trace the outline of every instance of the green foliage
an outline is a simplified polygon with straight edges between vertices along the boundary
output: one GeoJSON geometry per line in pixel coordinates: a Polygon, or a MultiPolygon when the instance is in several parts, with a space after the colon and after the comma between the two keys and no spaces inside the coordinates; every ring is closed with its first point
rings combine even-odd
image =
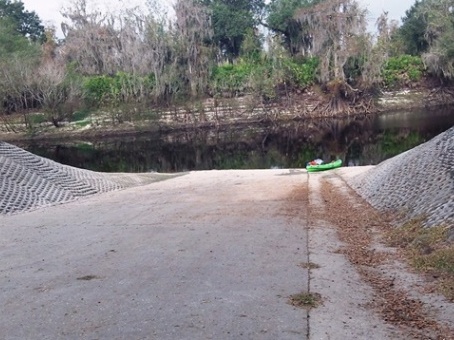
{"type": "Polygon", "coordinates": [[[31,56],[38,57],[39,53],[38,46],[35,44],[29,42],[28,39],[19,34],[15,29],[14,24],[10,19],[4,18],[0,18],[0,58],[6,62],[8,61],[4,59],[15,58],[13,59],[31,56]]]}
{"type": "Polygon", "coordinates": [[[0,100],[3,104],[2,109],[8,112],[19,111],[28,106],[27,99],[31,99],[29,81],[30,75],[34,73],[37,66],[40,60],[40,49],[38,45],[31,42],[16,31],[12,22],[6,18],[0,18],[0,100]],[[24,94],[27,94],[28,98],[24,98],[24,94]]]}
{"type": "Polygon", "coordinates": [[[22,1],[0,0],[0,19],[5,19],[9,20],[12,24],[16,32],[24,37],[28,38],[32,41],[38,41],[43,42],[45,38],[44,27],[41,23],[41,21],[37,14],[34,11],[30,12],[24,9],[24,5],[22,1]]]}
{"type": "Polygon", "coordinates": [[[245,33],[249,30],[255,30],[257,22],[256,18],[264,6],[264,0],[202,0],[201,2],[209,7],[212,12],[212,22],[214,31],[213,42],[219,47],[222,54],[231,61],[239,56],[241,47],[245,37],[245,33]]]}
{"type": "Polygon", "coordinates": [[[268,12],[267,23],[272,29],[280,31],[286,31],[292,23],[294,21],[293,17],[297,9],[304,6],[309,1],[305,0],[272,0],[267,7],[268,12]]]}
{"type": "Polygon", "coordinates": [[[83,85],[85,92],[85,97],[89,102],[92,105],[96,106],[102,103],[106,99],[110,96],[111,92],[115,82],[113,77],[102,75],[104,76],[98,76],[88,77],[85,81],[83,85]]]}
{"type": "Polygon", "coordinates": [[[281,56],[278,63],[270,59],[262,59],[254,61],[246,60],[241,60],[234,64],[225,64],[215,67],[213,72],[211,84],[212,91],[217,94],[229,94],[229,96],[235,96],[239,94],[249,93],[253,93],[268,99],[273,99],[275,96],[275,88],[283,82],[287,81],[295,87],[305,88],[315,83],[319,63],[317,58],[308,58],[300,59],[281,56]],[[284,77],[280,76],[283,71],[284,77]]]}
{"type": "Polygon", "coordinates": [[[267,26],[276,34],[283,35],[285,47],[291,55],[295,55],[302,51],[300,49],[309,49],[311,42],[311,38],[308,32],[302,23],[295,19],[295,14],[298,9],[305,8],[316,4],[320,2],[320,0],[272,0],[267,6],[268,16],[266,22],[267,26]]]}
{"type": "Polygon", "coordinates": [[[309,86],[315,83],[319,64],[318,58],[312,57],[311,58],[307,58],[300,61],[296,59],[288,58],[284,59],[284,64],[286,68],[293,83],[299,87],[304,88],[309,86]]]}
{"type": "Polygon", "coordinates": [[[218,95],[232,97],[248,93],[253,94],[258,98],[262,97],[268,100],[275,98],[275,88],[276,84],[273,75],[271,67],[265,61],[256,62],[252,62],[245,60],[241,60],[235,64],[231,65],[226,64],[219,67],[215,68],[213,75],[213,79],[211,83],[213,92],[218,95]]]}
{"type": "Polygon", "coordinates": [[[257,64],[244,61],[241,61],[235,64],[230,64],[226,63],[222,65],[215,67],[213,71],[212,82],[212,87],[215,93],[224,93],[226,92],[232,95],[243,93],[246,91],[249,78],[258,67],[257,64]]]}
{"type": "Polygon", "coordinates": [[[423,63],[421,57],[417,56],[405,55],[394,57],[389,58],[385,64],[382,71],[383,82],[385,87],[389,88],[393,88],[399,86],[406,85],[410,82],[416,82],[420,80],[425,71],[423,63]]]}
{"type": "Polygon", "coordinates": [[[261,44],[260,39],[256,35],[252,29],[248,29],[246,33],[243,41],[241,47],[241,57],[250,62],[260,62],[261,54],[261,44]]]}
{"type": "Polygon", "coordinates": [[[412,55],[420,55],[428,50],[429,46],[429,43],[426,38],[427,22],[421,10],[421,8],[425,0],[421,1],[416,1],[414,5],[410,9],[406,11],[405,16],[402,20],[402,26],[398,29],[397,37],[403,44],[404,53],[412,55]]]}
{"type": "Polygon", "coordinates": [[[155,79],[154,75],[149,75],[144,77],[124,72],[119,72],[114,76],[106,76],[108,75],[86,77],[83,83],[84,97],[90,106],[96,107],[108,103],[115,105],[119,103],[126,103],[138,100],[143,97],[149,94],[155,84],[155,79]]]}
{"type": "Polygon", "coordinates": [[[424,39],[427,39],[428,47],[428,51],[422,55],[425,64],[429,73],[437,77],[444,82],[448,82],[454,80],[454,41],[452,38],[454,35],[454,15],[453,10],[454,4],[454,0],[423,0],[418,7],[417,14],[421,19],[425,25],[424,35],[424,39]]]}
{"type": "Polygon", "coordinates": [[[268,100],[275,98],[275,88],[276,84],[273,75],[272,69],[269,64],[261,60],[257,62],[245,60],[241,60],[234,64],[226,64],[216,67],[214,70],[211,83],[212,92],[218,95],[232,97],[248,93],[252,93],[258,97],[262,97],[268,100]]]}

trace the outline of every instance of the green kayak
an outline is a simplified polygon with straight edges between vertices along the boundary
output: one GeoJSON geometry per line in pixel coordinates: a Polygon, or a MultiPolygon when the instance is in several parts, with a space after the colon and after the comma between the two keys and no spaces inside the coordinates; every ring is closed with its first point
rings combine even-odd
{"type": "Polygon", "coordinates": [[[323,171],[337,168],[341,167],[342,163],[342,160],[338,159],[340,160],[338,160],[328,163],[317,165],[307,165],[306,168],[308,172],[312,172],[323,171]]]}

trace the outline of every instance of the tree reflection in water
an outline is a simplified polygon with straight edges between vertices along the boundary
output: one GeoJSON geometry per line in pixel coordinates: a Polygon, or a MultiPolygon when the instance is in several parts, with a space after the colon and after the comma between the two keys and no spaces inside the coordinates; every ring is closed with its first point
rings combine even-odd
{"type": "Polygon", "coordinates": [[[135,136],[121,137],[81,142],[56,142],[49,144],[36,142],[28,145],[18,145],[32,152],[65,164],[96,171],[117,172],[175,172],[192,170],[233,169],[302,168],[309,160],[319,157],[329,161],[334,158],[341,158],[346,165],[366,165],[377,164],[386,159],[396,155],[430,139],[454,125],[454,115],[452,110],[429,112],[397,113],[379,116],[354,117],[346,119],[326,119],[294,121],[282,124],[237,126],[206,130],[187,130],[165,134],[145,133],[135,136]]]}

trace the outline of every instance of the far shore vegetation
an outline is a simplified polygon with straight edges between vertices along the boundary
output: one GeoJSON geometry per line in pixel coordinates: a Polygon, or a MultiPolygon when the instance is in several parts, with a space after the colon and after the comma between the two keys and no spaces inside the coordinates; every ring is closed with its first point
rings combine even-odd
{"type": "Polygon", "coordinates": [[[94,112],[108,113],[113,123],[121,124],[133,116],[155,119],[160,109],[185,107],[189,104],[203,106],[204,100],[210,99],[215,107],[222,100],[248,96],[255,99],[254,105],[281,105],[285,98],[301,98],[308,93],[320,100],[316,109],[327,117],[358,111],[371,110],[375,98],[384,90],[409,89],[427,84],[449,97],[454,73],[454,0],[420,0],[407,10],[401,24],[388,19],[386,11],[377,19],[375,34],[367,31],[367,10],[353,0],[196,0],[175,0],[173,7],[174,14],[169,15],[153,0],[147,2],[148,10],[130,8],[114,13],[101,13],[90,0],[69,0],[62,13],[66,21],[62,25],[64,38],[57,39],[55,27],[45,27],[36,13],[27,11],[21,1],[0,0],[0,115],[2,130],[15,132],[18,118],[25,131],[32,131],[37,124],[48,123],[59,129],[65,122],[76,122],[81,129],[94,122],[85,119],[94,112]]]}

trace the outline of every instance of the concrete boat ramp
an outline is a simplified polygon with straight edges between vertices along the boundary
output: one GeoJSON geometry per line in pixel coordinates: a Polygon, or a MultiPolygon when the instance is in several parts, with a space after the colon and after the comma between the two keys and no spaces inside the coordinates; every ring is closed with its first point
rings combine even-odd
{"type": "MultiPolygon", "coordinates": [[[[309,174],[301,169],[206,171],[174,175],[146,174],[101,174],[63,166],[0,142],[0,339],[332,339],[452,339],[454,305],[432,294],[415,295],[419,290],[409,284],[415,278],[402,267],[374,267],[370,269],[383,275],[393,273],[392,284],[406,287],[408,295],[397,297],[403,301],[422,301],[429,321],[416,330],[404,315],[404,324],[387,319],[375,305],[384,292],[366,280],[364,268],[349,260],[348,249],[338,236],[346,221],[336,221],[347,212],[335,210],[332,200],[350,204],[346,209],[362,209],[358,198],[347,184],[370,168],[341,169],[320,174],[309,174]]],[[[371,218],[366,230],[372,234],[375,220],[371,218]]],[[[393,303],[385,299],[380,306],[386,308],[393,303]]]]}
{"type": "Polygon", "coordinates": [[[304,227],[305,207],[289,195],[307,178],[301,171],[255,171],[199,172],[145,186],[93,196],[87,199],[25,213],[0,217],[1,229],[0,254],[2,261],[0,272],[2,308],[0,322],[2,338],[15,339],[103,338],[116,339],[279,339],[305,339],[307,332],[307,311],[287,304],[288,296],[307,290],[308,272],[298,265],[307,260],[307,231],[304,227]]]}

